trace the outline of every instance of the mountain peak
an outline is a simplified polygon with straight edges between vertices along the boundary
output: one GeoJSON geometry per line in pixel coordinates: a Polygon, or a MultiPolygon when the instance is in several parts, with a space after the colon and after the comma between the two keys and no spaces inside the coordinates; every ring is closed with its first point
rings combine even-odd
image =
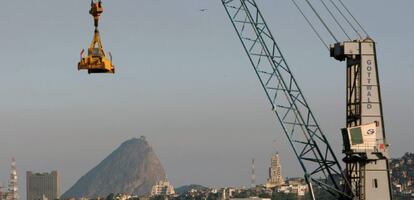
{"type": "Polygon", "coordinates": [[[84,197],[94,198],[99,197],[105,197],[111,193],[124,193],[141,195],[150,193],[151,187],[159,181],[164,179],[165,173],[160,161],[144,136],[139,137],[141,138],[133,138],[124,142],[100,163],[95,167],[83,176],[66,192],[62,196],[62,198],[69,198],[73,197],[77,198],[84,197]]]}
{"type": "Polygon", "coordinates": [[[138,138],[135,137],[125,141],[121,144],[121,146],[130,145],[148,145],[149,147],[149,144],[145,136],[141,136],[138,138]]]}

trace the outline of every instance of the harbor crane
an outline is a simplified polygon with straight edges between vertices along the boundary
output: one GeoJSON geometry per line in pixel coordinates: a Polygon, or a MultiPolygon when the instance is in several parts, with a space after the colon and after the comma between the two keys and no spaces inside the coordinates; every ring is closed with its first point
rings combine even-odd
{"type": "MultiPolygon", "coordinates": [[[[380,91],[375,42],[369,37],[352,40],[346,32],[345,33],[349,40],[343,42],[339,42],[316,11],[309,0],[304,0],[315,13],[337,42],[328,47],[331,57],[341,61],[346,61],[346,70],[347,78],[346,89],[347,93],[346,116],[346,126],[338,136],[343,138],[345,170],[341,165],[327,138],[320,127],[285,58],[255,0],[220,0],[232,24],[264,91],[288,141],[303,171],[305,180],[308,185],[310,197],[317,200],[316,191],[323,191],[330,195],[330,199],[347,200],[392,200],[389,167],[389,145],[386,141],[380,91]]],[[[86,57],[81,58],[78,69],[87,69],[89,73],[114,73],[114,68],[111,61],[106,58],[100,41],[98,27],[99,16],[103,11],[100,0],[92,3],[90,14],[94,17],[95,25],[95,35],[86,57]]],[[[291,0],[308,22],[310,22],[297,4],[295,0],[291,0]]],[[[343,31],[344,29],[335,17],[329,12],[343,31]]],[[[349,12],[341,0],[337,1],[349,12]]],[[[338,10],[343,15],[334,2],[330,1],[338,10]]],[[[314,26],[310,23],[313,30],[317,33],[314,26]]],[[[323,4],[329,10],[325,3],[321,0],[323,4]]],[[[323,40],[318,33],[319,39],[323,40]]]]}
{"type": "MultiPolygon", "coordinates": [[[[386,139],[384,126],[375,43],[346,7],[341,0],[331,2],[332,4],[358,34],[361,39],[352,40],[324,1],[320,1],[349,40],[340,43],[315,8],[309,0],[304,0],[334,39],[336,43],[328,47],[331,56],[340,61],[346,61],[347,86],[346,123],[346,128],[342,129],[344,161],[347,169],[343,170],[330,145],[315,118],[292,73],[255,0],[221,0],[254,69],[288,140],[304,172],[305,179],[308,185],[312,199],[316,199],[314,185],[331,194],[333,199],[372,200],[392,200],[389,166],[389,145],[386,139]],[[366,34],[365,38],[361,35],[345,16],[344,11],[350,15],[366,34]],[[338,4],[343,6],[345,11],[339,9],[338,4]]],[[[292,1],[323,43],[323,39],[295,0],[292,1]]]]}

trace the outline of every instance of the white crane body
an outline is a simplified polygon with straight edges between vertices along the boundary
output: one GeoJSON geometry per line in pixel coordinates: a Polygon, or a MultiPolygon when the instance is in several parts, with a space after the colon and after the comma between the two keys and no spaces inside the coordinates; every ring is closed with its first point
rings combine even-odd
{"type": "Polygon", "coordinates": [[[372,39],[367,38],[363,40],[348,41],[336,44],[331,47],[331,56],[338,60],[342,61],[346,60],[347,88],[346,129],[342,130],[344,141],[344,152],[346,156],[344,160],[346,164],[347,176],[351,183],[351,188],[355,195],[354,199],[361,200],[388,200],[392,199],[390,183],[390,176],[388,163],[389,157],[389,146],[386,140],[385,133],[380,90],[375,44],[372,39]]]}

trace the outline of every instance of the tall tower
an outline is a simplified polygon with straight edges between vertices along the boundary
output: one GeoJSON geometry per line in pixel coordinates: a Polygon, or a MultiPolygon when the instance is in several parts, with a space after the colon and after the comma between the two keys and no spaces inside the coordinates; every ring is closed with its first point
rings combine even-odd
{"type": "Polygon", "coordinates": [[[389,167],[389,145],[386,139],[381,98],[377,61],[375,43],[372,39],[368,38],[362,40],[348,41],[336,44],[331,47],[331,56],[340,61],[346,61],[347,86],[346,117],[346,128],[342,129],[342,134],[344,141],[344,147],[346,170],[351,189],[357,200],[371,200],[375,199],[388,200],[392,200],[389,167]]]}
{"type": "Polygon", "coordinates": [[[284,184],[284,180],[282,176],[281,169],[280,159],[278,153],[276,153],[272,155],[271,161],[271,165],[269,169],[269,177],[266,186],[268,187],[272,187],[279,186],[283,184],[284,184]]]}
{"type": "Polygon", "coordinates": [[[60,196],[60,190],[59,175],[57,171],[53,171],[50,173],[34,173],[30,171],[29,170],[26,174],[26,182],[27,200],[49,199],[51,200],[58,199],[60,196]]]}
{"type": "Polygon", "coordinates": [[[255,166],[255,160],[256,159],[252,158],[251,169],[251,188],[257,187],[256,186],[256,181],[255,166]]]}
{"type": "Polygon", "coordinates": [[[18,190],[18,179],[16,167],[16,163],[15,158],[12,158],[11,168],[10,173],[10,178],[8,187],[8,192],[6,198],[6,200],[17,200],[19,199],[18,190]]]}

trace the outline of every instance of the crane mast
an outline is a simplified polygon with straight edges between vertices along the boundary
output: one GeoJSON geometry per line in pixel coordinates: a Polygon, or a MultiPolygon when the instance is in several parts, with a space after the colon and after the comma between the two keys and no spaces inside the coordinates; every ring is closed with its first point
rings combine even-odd
{"type": "Polygon", "coordinates": [[[347,177],[344,173],[327,139],[320,128],[306,100],[276,42],[257,5],[255,0],[221,0],[254,69],[267,96],[284,132],[304,172],[304,176],[309,188],[312,199],[315,199],[315,186],[330,193],[335,199],[352,199],[352,191],[344,189],[350,187],[347,177]],[[342,185],[339,180],[343,181],[342,185]]]}
{"type": "Polygon", "coordinates": [[[389,146],[386,140],[384,125],[378,72],[375,43],[372,39],[368,38],[362,40],[348,41],[330,46],[331,56],[340,61],[346,61],[347,86],[346,111],[346,128],[342,132],[344,140],[344,150],[347,175],[354,193],[357,200],[388,200],[392,199],[389,169],[389,146]]]}

